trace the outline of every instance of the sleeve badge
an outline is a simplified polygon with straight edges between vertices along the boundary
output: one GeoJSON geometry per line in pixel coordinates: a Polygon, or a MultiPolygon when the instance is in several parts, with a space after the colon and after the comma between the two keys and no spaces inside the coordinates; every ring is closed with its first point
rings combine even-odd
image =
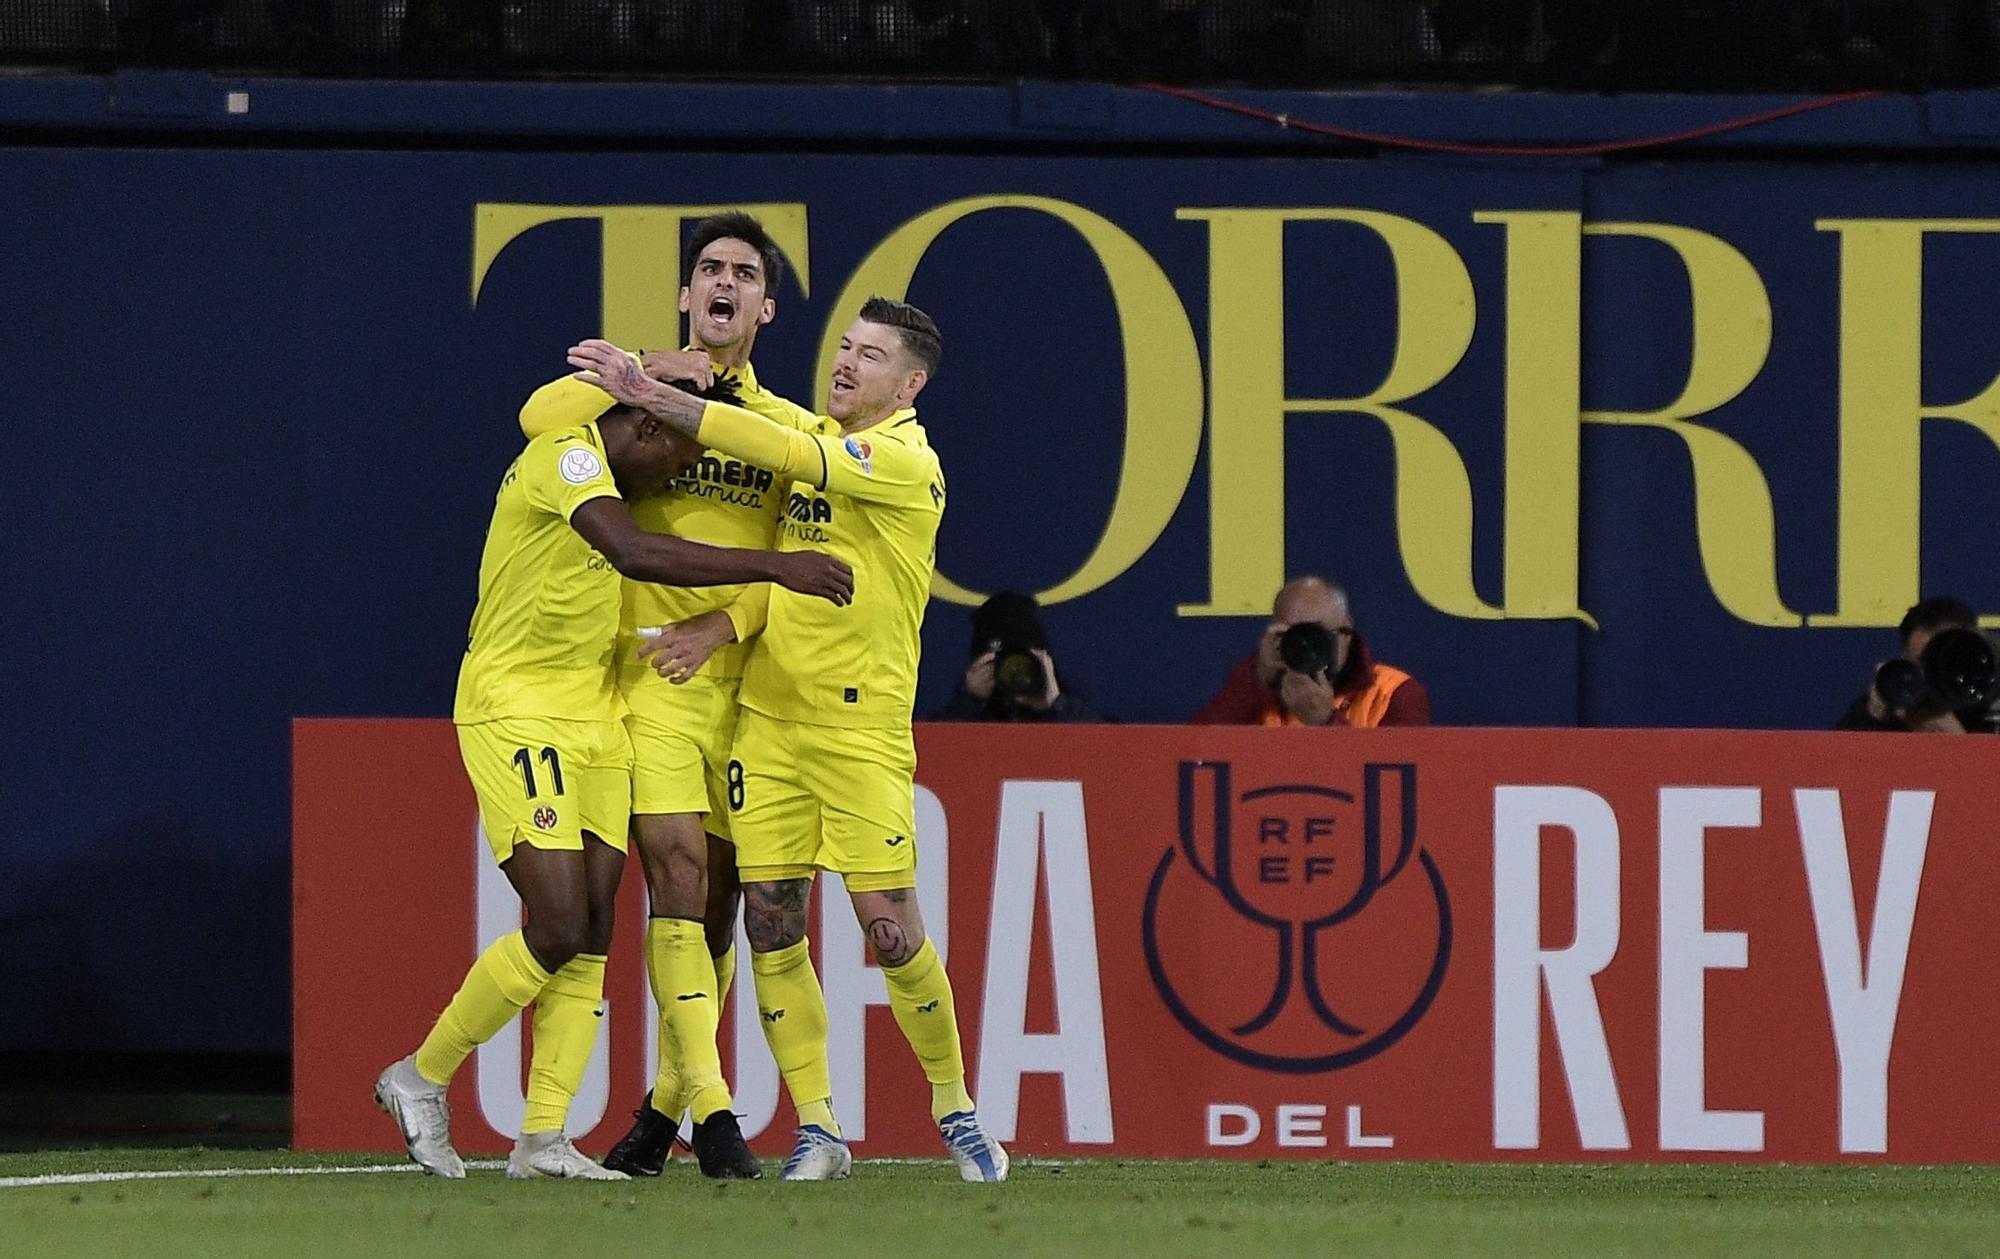
{"type": "Polygon", "coordinates": [[[844,448],[849,455],[856,460],[864,474],[872,476],[872,447],[870,443],[860,438],[850,437],[844,441],[844,448]]]}
{"type": "Polygon", "coordinates": [[[575,485],[582,485],[601,477],[603,473],[603,464],[594,451],[583,447],[575,447],[564,452],[559,461],[559,471],[564,480],[575,485]]]}

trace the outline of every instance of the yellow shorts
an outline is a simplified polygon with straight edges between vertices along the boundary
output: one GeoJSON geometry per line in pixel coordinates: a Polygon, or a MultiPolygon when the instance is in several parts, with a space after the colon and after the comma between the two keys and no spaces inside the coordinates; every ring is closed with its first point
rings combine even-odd
{"type": "Polygon", "coordinates": [[[581,850],[585,831],[621,852],[626,851],[631,792],[631,747],[622,721],[577,721],[525,717],[500,719],[457,727],[462,758],[474,788],[485,833],[497,860],[507,861],[516,843],[526,842],[537,848],[581,850]]]}
{"type": "Polygon", "coordinates": [[[633,749],[632,814],[706,813],[705,828],[723,839],[730,838],[725,775],[736,724],[739,678],[713,678],[701,674],[682,684],[673,684],[643,665],[631,670],[621,664],[618,685],[629,711],[626,726],[633,749]]]}
{"type": "Polygon", "coordinates": [[[808,877],[818,868],[840,873],[850,892],[914,887],[917,856],[913,796],[915,753],[911,729],[859,729],[786,722],[746,709],[740,711],[726,783],[739,869],[745,883],[808,877]]]}

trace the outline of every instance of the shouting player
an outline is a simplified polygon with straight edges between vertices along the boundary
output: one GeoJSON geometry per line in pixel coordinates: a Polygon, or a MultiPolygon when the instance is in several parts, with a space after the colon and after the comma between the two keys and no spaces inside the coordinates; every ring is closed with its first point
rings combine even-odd
{"type": "MultiPolygon", "coordinates": [[[[625,585],[616,679],[633,748],[632,830],[650,895],[646,948],[649,980],[660,1012],[657,1073],[629,1131],[605,1158],[605,1166],[637,1175],[659,1175],[686,1110],[694,1120],[692,1144],[704,1174],[721,1178],[754,1178],[762,1173],[740,1137],[715,1042],[720,1010],[733,978],[735,922],[740,893],[727,819],[725,774],[737,717],[737,694],[749,640],[762,626],[766,601],[737,586],[679,588],[629,580],[625,585]]],[[[645,354],[641,366],[658,379],[724,383],[747,407],[790,427],[813,427],[815,416],[760,387],[749,360],[758,331],[775,316],[774,292],[783,278],[783,255],[755,217],[732,211],[697,223],[684,253],[679,309],[690,316],[692,344],[686,351],[645,354]]],[[[668,493],[633,503],[633,517],[646,529],[712,544],[765,548],[773,546],[786,489],[771,472],[717,451],[706,452],[668,493]]],[[[535,392],[520,415],[529,436],[585,418],[610,402],[603,390],[567,375],[535,392]]]]}
{"type": "Polygon", "coordinates": [[[780,548],[838,556],[854,566],[856,590],[852,605],[834,611],[781,592],[768,592],[768,622],[746,665],[727,784],[762,1024],[799,1116],[798,1140],[783,1172],[788,1180],[845,1177],[852,1162],[831,1105],[824,997],[806,948],[808,894],[816,869],[839,872],[885,979],[894,1016],[926,1071],[940,1134],[966,1181],[1003,1181],[1008,1157],[983,1131],[968,1093],[951,987],[915,901],[914,745],[911,727],[922,619],[929,595],[945,491],[940,465],[910,405],[937,367],[942,343],[932,319],[904,303],[874,297],[844,335],[835,359],[828,412],[815,433],[792,431],[742,409],[705,401],[651,378],[623,350],[597,339],[571,348],[570,363],[622,402],[643,407],[702,443],[771,469],[790,487],[780,548]]]}
{"type": "Polygon", "coordinates": [[[446,1087],[465,1058],[530,1003],[535,1004],[533,1050],[522,1131],[507,1163],[509,1178],[624,1179],[577,1152],[562,1129],[594,1043],[630,806],[630,749],[613,680],[620,605],[620,577],[681,585],[776,581],[805,596],[843,604],[852,596],[852,570],[833,558],[715,547],[646,532],[637,526],[624,500],[658,492],[700,457],[700,447],[644,411],[614,406],[598,419],[532,439],[502,480],[481,560],[478,595],[453,710],[463,756],[493,853],[524,905],[524,924],[486,949],[417,1051],[387,1068],[376,1081],[375,1099],[397,1120],[411,1157],[429,1173],[455,1179],[466,1173],[450,1142],[446,1087]]]}

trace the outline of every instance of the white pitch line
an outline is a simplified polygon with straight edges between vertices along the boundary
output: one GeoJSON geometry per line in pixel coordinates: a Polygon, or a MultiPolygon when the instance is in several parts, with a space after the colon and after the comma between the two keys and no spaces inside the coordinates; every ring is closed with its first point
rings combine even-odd
{"type": "MultiPolygon", "coordinates": [[[[369,1165],[321,1166],[309,1167],[291,1166],[91,1172],[0,1178],[0,1189],[51,1186],[89,1185],[158,1180],[182,1180],[284,1176],[415,1173],[422,1170],[414,1164],[406,1162],[369,1165]]],[[[948,1166],[949,1159],[878,1157],[855,1160],[859,1165],[912,1166],[948,1166]]],[[[1023,1167],[1070,1166],[1083,1161],[1074,1159],[1024,1158],[1015,1161],[1023,1167]]],[[[505,1169],[506,1160],[468,1160],[465,1165],[469,1170],[492,1171],[505,1169]]],[[[675,1162],[690,1162],[694,1160],[677,1156],[675,1162]]]]}
{"type": "MultiPolygon", "coordinates": [[[[360,1174],[413,1173],[422,1170],[412,1163],[354,1166],[225,1168],[95,1172],[0,1178],[0,1188],[99,1184],[159,1180],[360,1174]]],[[[504,1159],[467,1162],[468,1169],[497,1170],[505,1168],[504,1159]]]]}

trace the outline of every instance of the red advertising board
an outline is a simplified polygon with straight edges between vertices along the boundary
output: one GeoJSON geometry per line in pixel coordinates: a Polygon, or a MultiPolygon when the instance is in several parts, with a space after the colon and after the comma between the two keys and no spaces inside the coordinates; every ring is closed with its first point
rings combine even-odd
{"type": "MultiPolygon", "coordinates": [[[[1353,730],[919,727],[920,898],[952,973],[972,1086],[987,1126],[1022,1153],[1544,1160],[1995,1161],[2000,1078],[1987,1064],[2000,1024],[2000,993],[1989,979],[2000,804],[1991,741],[1967,738],[1691,731],[1353,730]]],[[[396,1149],[396,1134],[368,1097],[375,1073],[416,1044],[484,942],[518,925],[518,907],[488,857],[447,722],[313,719],[295,724],[295,1141],[305,1149],[396,1149]]],[[[861,1155],[937,1154],[927,1094],[837,883],[815,910],[814,944],[828,997],[835,1104],[861,1155]]],[[[570,1125],[591,1151],[609,1147],[650,1078],[651,1020],[640,957],[643,885],[627,877],[597,1057],[570,1125]]],[[[453,1084],[456,1137],[465,1152],[502,1151],[519,1116],[524,1034],[515,1026],[480,1051],[453,1084]]],[[[748,1001],[731,1001],[723,1036],[745,1130],[766,1153],[786,1147],[791,1119],[748,1001]]]]}

